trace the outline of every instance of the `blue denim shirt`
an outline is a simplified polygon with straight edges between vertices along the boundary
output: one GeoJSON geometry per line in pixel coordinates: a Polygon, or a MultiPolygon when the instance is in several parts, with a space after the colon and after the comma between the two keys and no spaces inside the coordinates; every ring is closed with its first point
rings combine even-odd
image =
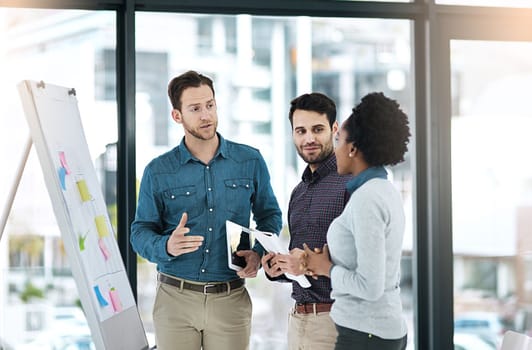
{"type": "MultiPolygon", "coordinates": [[[[229,220],[246,227],[250,226],[251,212],[259,230],[270,232],[279,233],[282,223],[281,212],[271,187],[269,173],[264,160],[259,151],[251,147],[226,140],[219,135],[220,142],[218,151],[210,162],[206,165],[190,154],[183,139],[179,146],[151,161],[145,169],[141,183],[136,216],[131,228],[131,244],[138,254],[157,265],[158,271],[184,279],[207,282],[226,281],[237,278],[236,272],[228,267],[225,221],[229,220]],[[167,253],[166,246],[169,237],[180,221],[183,212],[187,212],[188,220],[186,225],[190,230],[189,235],[200,235],[204,237],[203,245],[197,251],[174,257],[167,253]]],[[[253,248],[262,256],[263,249],[257,242],[253,248]]]]}

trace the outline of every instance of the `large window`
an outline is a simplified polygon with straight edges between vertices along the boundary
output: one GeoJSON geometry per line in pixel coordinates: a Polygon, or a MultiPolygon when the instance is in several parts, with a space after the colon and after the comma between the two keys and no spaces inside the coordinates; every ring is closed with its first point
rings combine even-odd
{"type": "MultiPolygon", "coordinates": [[[[176,146],[183,136],[182,128],[171,119],[166,87],[171,78],[191,68],[214,78],[217,100],[220,132],[226,138],[251,145],[259,149],[267,161],[275,193],[285,214],[291,190],[299,180],[304,166],[293,148],[288,113],[290,100],[302,93],[317,91],[325,93],[336,100],[340,122],[345,119],[362,96],[371,91],[381,91],[398,101],[413,120],[410,24],[409,20],[386,20],[291,17],[267,17],[244,15],[226,16],[220,15],[136,13],[137,83],[137,176],[140,181],[144,167],[154,157],[176,146]],[[168,42],[169,32],[180,39],[168,42]]],[[[286,328],[287,314],[293,303],[290,286],[268,281],[261,270],[258,277],[247,282],[253,300],[254,310],[252,329],[251,349],[283,349],[286,345],[286,328]]],[[[409,223],[404,247],[403,280],[402,290],[404,298],[405,316],[409,321],[409,339],[413,350],[413,300],[411,255],[413,246],[411,160],[409,155],[406,162],[392,170],[394,182],[403,194],[409,223]]],[[[156,284],[154,265],[142,260],[138,265],[138,299],[141,315],[148,330],[153,331],[151,314],[156,284]]],[[[285,215],[285,229],[282,234],[288,240],[285,215]]]]}
{"type": "MultiPolygon", "coordinates": [[[[108,189],[107,203],[112,216],[117,202],[112,189],[117,181],[111,176],[116,155],[113,145],[117,140],[117,109],[114,95],[105,95],[105,86],[114,82],[116,75],[114,68],[105,70],[103,62],[107,59],[114,60],[115,38],[116,27],[115,14],[111,12],[6,9],[0,7],[0,92],[2,99],[0,106],[0,148],[2,163],[0,174],[1,204],[6,205],[5,200],[15,180],[16,169],[22,161],[29,130],[17,90],[17,84],[25,79],[76,88],[80,112],[89,148],[102,182],[102,190],[108,189]]],[[[79,298],[37,157],[33,149],[27,161],[0,246],[0,339],[0,345],[4,341],[13,346],[31,342],[35,348],[44,349],[60,339],[64,341],[63,346],[69,346],[67,335],[74,337],[90,336],[89,329],[79,305],[79,298]],[[73,331],[72,325],[81,325],[73,331]]]]}
{"type": "MultiPolygon", "coordinates": [[[[409,116],[414,135],[405,163],[392,169],[393,181],[403,195],[407,221],[402,264],[402,288],[405,316],[409,322],[408,349],[452,349],[454,322],[456,349],[476,341],[476,349],[489,347],[489,339],[499,342],[501,331],[509,328],[528,333],[532,332],[531,173],[528,159],[530,120],[531,49],[529,0],[425,0],[368,1],[356,0],[241,2],[242,10],[235,7],[236,2],[139,0],[71,1],[8,0],[0,6],[0,204],[5,204],[29,134],[16,86],[23,78],[76,88],[83,125],[112,221],[120,220],[120,238],[127,236],[127,220],[132,219],[133,177],[140,181],[145,164],[157,155],[177,145],[184,133],[171,119],[166,87],[172,77],[191,68],[214,77],[220,117],[219,130],[226,138],[258,147],[267,161],[275,193],[285,214],[290,192],[299,179],[304,165],[293,148],[287,114],[290,99],[306,91],[322,91],[336,100],[341,122],[365,93],[377,90],[397,99],[409,116]],[[92,9],[96,11],[17,9],[3,6],[33,6],[92,9]],[[136,170],[127,156],[117,169],[118,156],[130,155],[136,145],[136,170]],[[129,186],[117,195],[117,182],[129,186]],[[125,128],[118,134],[117,117],[125,128]],[[128,128],[135,117],[136,128],[128,128]],[[135,77],[128,75],[135,67],[135,77]],[[135,47],[129,45],[135,36],[135,47]]],[[[43,350],[65,328],[55,321],[80,322],[85,333],[89,331],[80,310],[77,292],[36,155],[33,149],[28,158],[0,246],[0,347],[26,345],[43,350]]],[[[252,350],[285,348],[287,314],[292,304],[289,286],[268,282],[262,274],[247,282],[254,302],[252,350]]],[[[129,277],[137,277],[138,306],[150,341],[153,346],[151,314],[155,289],[155,267],[141,258],[131,268],[129,277]]],[[[283,238],[289,239],[284,215],[283,238]]],[[[124,252],[129,248],[125,239],[120,241],[124,252]]],[[[134,264],[135,256],[127,256],[127,263],[134,264]]]]}
{"type": "Polygon", "coordinates": [[[529,88],[532,83],[532,44],[528,42],[503,42],[452,40],[451,45],[452,93],[452,182],[455,333],[478,336],[495,347],[500,345],[503,332],[508,329],[530,333],[532,316],[532,306],[530,278],[530,260],[532,248],[530,218],[532,211],[532,168],[526,159],[532,146],[529,133],[532,128],[532,113],[528,105],[532,95],[529,88]],[[488,62],[482,57],[491,57],[488,62]]]}

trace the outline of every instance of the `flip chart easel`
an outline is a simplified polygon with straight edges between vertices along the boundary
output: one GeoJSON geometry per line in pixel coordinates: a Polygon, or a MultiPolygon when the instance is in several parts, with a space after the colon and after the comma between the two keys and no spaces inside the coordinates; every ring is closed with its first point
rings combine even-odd
{"type": "Polygon", "coordinates": [[[54,211],[82,304],[91,332],[97,350],[146,350],[149,346],[110,221],[107,210],[91,159],[80,118],[75,89],[26,80],[21,82],[18,87],[31,135],[29,140],[5,209],[0,228],[3,230],[26,162],[33,142],[37,152],[54,211]]]}

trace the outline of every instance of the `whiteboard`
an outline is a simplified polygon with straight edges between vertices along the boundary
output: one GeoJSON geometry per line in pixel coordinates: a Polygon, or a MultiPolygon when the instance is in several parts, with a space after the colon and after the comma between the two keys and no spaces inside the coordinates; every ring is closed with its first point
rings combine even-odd
{"type": "Polygon", "coordinates": [[[18,84],[19,92],[32,137],[44,175],[45,181],[77,287],[82,305],[90,327],[93,340],[97,349],[123,350],[141,350],[148,349],[148,344],[144,330],[107,211],[103,196],[89,152],[80,117],[75,90],[68,88],[45,83],[25,80],[18,84]]]}

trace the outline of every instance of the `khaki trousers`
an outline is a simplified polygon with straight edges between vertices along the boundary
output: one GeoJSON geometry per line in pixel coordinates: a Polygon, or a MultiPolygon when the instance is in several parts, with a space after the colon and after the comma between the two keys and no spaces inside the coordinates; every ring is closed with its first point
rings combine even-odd
{"type": "Polygon", "coordinates": [[[319,313],[299,314],[292,311],[289,316],[288,325],[288,350],[333,350],[337,339],[337,331],[334,323],[330,317],[328,312],[319,313]]]}
{"type": "Polygon", "coordinates": [[[153,316],[157,350],[248,350],[251,324],[252,307],[249,295],[244,286],[230,291],[230,293],[219,293],[205,294],[176,287],[162,283],[158,283],[153,312],[153,316]]]}

